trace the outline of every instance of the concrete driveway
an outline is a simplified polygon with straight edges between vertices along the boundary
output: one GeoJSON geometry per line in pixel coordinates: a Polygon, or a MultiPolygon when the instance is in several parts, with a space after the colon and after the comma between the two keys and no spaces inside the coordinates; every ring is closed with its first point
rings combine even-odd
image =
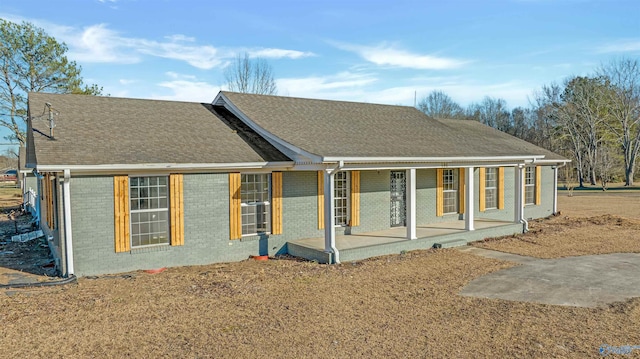
{"type": "Polygon", "coordinates": [[[470,282],[460,293],[460,295],[487,298],[496,298],[508,300],[580,307],[595,307],[626,300],[633,297],[640,297],[640,253],[621,253],[570,257],[555,259],[538,259],[472,247],[462,247],[461,251],[491,258],[516,262],[522,265],[495,272],[478,278],[470,282]]]}

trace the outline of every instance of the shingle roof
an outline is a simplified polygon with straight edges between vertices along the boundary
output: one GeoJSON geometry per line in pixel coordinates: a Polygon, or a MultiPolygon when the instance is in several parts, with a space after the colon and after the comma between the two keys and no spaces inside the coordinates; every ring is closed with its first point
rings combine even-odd
{"type": "Polygon", "coordinates": [[[150,164],[159,163],[204,164],[291,161],[260,136],[251,136],[246,129],[240,131],[229,124],[235,120],[226,114],[220,114],[209,104],[78,95],[37,93],[29,93],[29,106],[33,130],[31,134],[35,152],[29,154],[28,162],[37,160],[37,165],[91,165],[114,164],[150,164]],[[55,111],[54,140],[48,138],[49,130],[45,105],[48,101],[55,111]]]}
{"type": "Polygon", "coordinates": [[[336,101],[222,92],[225,97],[251,120],[277,137],[310,153],[323,157],[481,157],[543,155],[561,159],[562,157],[512,136],[499,132],[479,123],[470,121],[440,121],[427,116],[413,107],[336,101]]]}

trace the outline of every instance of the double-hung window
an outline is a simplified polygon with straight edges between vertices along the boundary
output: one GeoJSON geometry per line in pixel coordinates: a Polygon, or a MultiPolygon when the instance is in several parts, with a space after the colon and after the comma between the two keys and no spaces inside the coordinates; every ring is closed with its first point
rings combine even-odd
{"type": "Polygon", "coordinates": [[[153,245],[169,244],[169,201],[168,180],[168,176],[156,176],[152,177],[130,177],[129,195],[130,201],[131,248],[153,245]]]}
{"type": "Polygon", "coordinates": [[[336,172],[334,179],[334,217],[336,226],[345,226],[349,225],[349,210],[350,212],[349,204],[350,194],[349,177],[349,173],[344,171],[336,172]]]}
{"type": "Polygon", "coordinates": [[[241,174],[241,211],[242,235],[253,235],[270,232],[271,219],[270,196],[270,174],[241,174]]]}
{"type": "Polygon", "coordinates": [[[525,205],[534,205],[536,201],[536,167],[532,166],[527,166],[529,167],[525,167],[525,205]]]}
{"type": "Polygon", "coordinates": [[[443,169],[443,210],[444,214],[458,213],[458,206],[459,202],[458,195],[458,169],[443,169]]]}
{"type": "Polygon", "coordinates": [[[485,209],[496,209],[498,206],[498,168],[485,168],[485,209]]]}

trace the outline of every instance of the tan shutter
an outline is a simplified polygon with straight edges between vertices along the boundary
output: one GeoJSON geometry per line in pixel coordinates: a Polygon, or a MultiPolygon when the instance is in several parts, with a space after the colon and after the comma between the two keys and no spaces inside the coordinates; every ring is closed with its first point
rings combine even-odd
{"type": "Polygon", "coordinates": [[[242,235],[241,210],[241,173],[229,173],[229,201],[230,211],[229,215],[230,223],[230,239],[234,240],[236,239],[240,239],[242,235]]]}
{"type": "Polygon", "coordinates": [[[282,216],[283,212],[282,207],[282,172],[272,172],[272,186],[271,203],[272,221],[271,234],[282,234],[282,229],[283,221],[282,216]]]}
{"type": "Polygon", "coordinates": [[[317,196],[318,212],[318,229],[324,229],[324,171],[317,171],[317,190],[318,194],[317,196]]]}
{"type": "Polygon", "coordinates": [[[499,167],[498,170],[498,186],[497,190],[498,202],[498,209],[504,209],[504,167],[499,167]]]}
{"type": "Polygon", "coordinates": [[[130,251],[130,234],[129,201],[129,185],[128,176],[114,176],[114,209],[115,231],[115,252],[126,252],[130,251]]]}
{"type": "Polygon", "coordinates": [[[436,171],[436,216],[443,216],[444,212],[444,200],[443,177],[443,169],[439,168],[436,171]]]}
{"type": "Polygon", "coordinates": [[[536,166],[535,169],[535,205],[540,205],[541,203],[541,170],[541,166],[536,166]]]}
{"type": "Polygon", "coordinates": [[[169,178],[170,186],[170,230],[171,230],[170,245],[175,246],[179,246],[184,245],[184,215],[183,192],[183,174],[171,174],[169,178]]]}
{"type": "Polygon", "coordinates": [[[465,169],[460,167],[459,172],[458,178],[459,184],[458,190],[459,198],[459,209],[458,213],[460,214],[464,214],[465,212],[465,169]]]}
{"type": "Polygon", "coordinates": [[[486,209],[486,197],[485,199],[486,193],[485,194],[486,186],[486,171],[484,167],[480,167],[479,170],[478,182],[479,188],[478,196],[479,202],[479,211],[484,212],[486,209]]]}
{"type": "Polygon", "coordinates": [[[350,208],[350,226],[360,226],[360,171],[351,171],[351,192],[350,201],[351,199],[350,208]]]}

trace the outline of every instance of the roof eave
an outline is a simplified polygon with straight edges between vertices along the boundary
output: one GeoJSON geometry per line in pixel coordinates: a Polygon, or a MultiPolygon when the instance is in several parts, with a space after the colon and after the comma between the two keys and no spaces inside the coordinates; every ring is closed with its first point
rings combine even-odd
{"type": "Polygon", "coordinates": [[[138,172],[165,172],[169,171],[188,172],[200,172],[207,171],[220,172],[255,170],[265,169],[274,170],[286,170],[292,168],[294,163],[291,161],[284,161],[280,162],[253,162],[231,163],[167,163],[133,164],[115,164],[93,165],[36,165],[37,172],[60,172],[65,170],[69,170],[76,173],[115,173],[138,172]]]}

